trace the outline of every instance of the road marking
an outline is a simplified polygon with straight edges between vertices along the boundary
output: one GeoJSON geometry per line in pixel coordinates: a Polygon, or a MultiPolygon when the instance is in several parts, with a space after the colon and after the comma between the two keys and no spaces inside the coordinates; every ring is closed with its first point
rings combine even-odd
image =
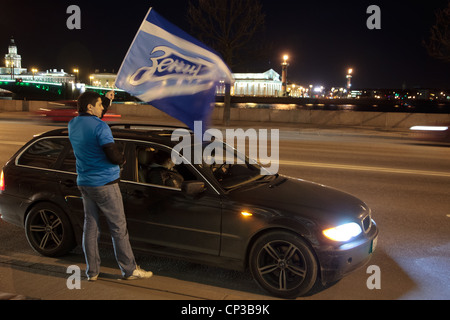
{"type": "MultiPolygon", "coordinates": [[[[324,163],[306,162],[286,160],[282,160],[277,162],[281,165],[309,167],[321,168],[336,169],[347,170],[360,171],[377,172],[390,173],[401,174],[418,175],[429,176],[446,177],[450,178],[450,172],[427,171],[419,170],[398,169],[394,168],[377,167],[361,166],[334,164],[324,163]]],[[[0,144],[19,146],[23,146],[26,142],[12,141],[0,140],[0,144]]],[[[276,163],[277,161],[270,160],[266,158],[265,163],[269,163],[271,162],[276,163]]]]}
{"type": "Polygon", "coordinates": [[[379,167],[357,166],[352,165],[332,164],[324,163],[304,162],[298,161],[280,160],[280,165],[294,166],[311,167],[322,168],[339,169],[343,170],[364,171],[377,172],[390,173],[401,174],[418,175],[431,176],[446,177],[450,178],[450,172],[425,171],[421,170],[414,170],[402,169],[379,167]]]}

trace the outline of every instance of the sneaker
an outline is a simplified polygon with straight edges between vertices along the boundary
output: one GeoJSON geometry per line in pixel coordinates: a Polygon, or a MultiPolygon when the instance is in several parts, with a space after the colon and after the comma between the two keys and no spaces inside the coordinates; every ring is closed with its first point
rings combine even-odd
{"type": "Polygon", "coordinates": [[[150,271],[146,271],[137,266],[132,275],[123,279],[127,280],[146,279],[152,277],[153,273],[150,271]]]}
{"type": "Polygon", "coordinates": [[[88,275],[88,279],[86,280],[90,281],[94,281],[98,280],[98,275],[99,277],[98,273],[97,275],[90,277],[88,275]]]}

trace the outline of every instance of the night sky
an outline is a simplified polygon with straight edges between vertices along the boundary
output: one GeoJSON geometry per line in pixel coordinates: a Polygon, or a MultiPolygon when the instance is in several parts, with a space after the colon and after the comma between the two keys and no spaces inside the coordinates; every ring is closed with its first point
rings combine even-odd
{"type": "MultiPolygon", "coordinates": [[[[409,88],[415,87],[430,88],[450,88],[450,64],[429,57],[422,43],[430,34],[429,30],[435,21],[435,10],[446,8],[448,0],[413,1],[407,0],[384,1],[379,0],[325,1],[321,0],[307,1],[261,0],[266,17],[266,28],[255,40],[269,47],[259,58],[235,68],[232,72],[262,72],[272,69],[281,74],[282,55],[290,55],[289,81],[302,85],[345,86],[345,72],[350,67],[354,68],[353,88],[400,88],[405,85],[409,88]],[[368,6],[373,4],[381,7],[381,30],[369,30],[365,25],[370,15],[366,13],[368,6]]],[[[111,1],[97,0],[84,1],[46,0],[37,1],[25,0],[2,0],[0,10],[0,64],[4,66],[4,59],[11,36],[15,39],[19,52],[22,56],[22,67],[30,69],[36,67],[41,70],[52,69],[64,69],[69,72],[76,66],[81,70],[81,77],[86,77],[96,69],[109,72],[117,72],[128,49],[148,9],[152,7],[168,20],[189,32],[189,25],[185,19],[188,0],[111,1]],[[66,13],[67,6],[77,4],[81,9],[81,30],[67,30],[66,22],[70,15],[66,13]]]]}

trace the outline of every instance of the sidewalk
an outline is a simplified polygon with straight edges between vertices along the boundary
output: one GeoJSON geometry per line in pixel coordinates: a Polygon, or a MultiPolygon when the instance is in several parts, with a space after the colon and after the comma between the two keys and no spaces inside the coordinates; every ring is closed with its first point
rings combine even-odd
{"type": "MultiPolygon", "coordinates": [[[[181,279],[173,276],[168,270],[160,270],[158,260],[152,257],[147,260],[146,265],[147,270],[151,270],[155,273],[150,279],[130,280],[123,280],[112,253],[105,249],[102,253],[102,263],[100,276],[96,282],[88,282],[85,275],[86,264],[81,262],[84,258],[79,248],[78,252],[59,258],[51,258],[38,256],[24,257],[19,253],[11,257],[0,254],[0,300],[153,300],[266,300],[275,298],[258,292],[248,292],[237,289],[222,287],[219,291],[213,283],[203,282],[191,275],[186,275],[181,279]],[[78,275],[67,269],[70,265],[80,268],[78,275]]],[[[137,256],[142,262],[142,256],[137,256]]]]}

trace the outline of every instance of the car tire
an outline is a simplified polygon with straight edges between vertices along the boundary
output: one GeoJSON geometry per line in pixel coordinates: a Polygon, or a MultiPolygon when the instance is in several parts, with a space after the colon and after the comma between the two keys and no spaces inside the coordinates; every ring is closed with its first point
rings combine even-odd
{"type": "Polygon", "coordinates": [[[249,266],[254,279],[264,290],[277,297],[289,299],[304,295],[312,288],[316,281],[318,273],[318,263],[312,250],[308,244],[300,237],[292,233],[285,231],[275,231],[266,234],[256,240],[251,250],[249,258],[249,266]]]}
{"type": "Polygon", "coordinates": [[[26,238],[31,247],[37,252],[45,256],[56,257],[64,255],[71,251],[75,246],[76,244],[72,226],[66,214],[60,208],[53,204],[49,203],[39,203],[31,209],[26,218],[25,225],[26,238]]]}

